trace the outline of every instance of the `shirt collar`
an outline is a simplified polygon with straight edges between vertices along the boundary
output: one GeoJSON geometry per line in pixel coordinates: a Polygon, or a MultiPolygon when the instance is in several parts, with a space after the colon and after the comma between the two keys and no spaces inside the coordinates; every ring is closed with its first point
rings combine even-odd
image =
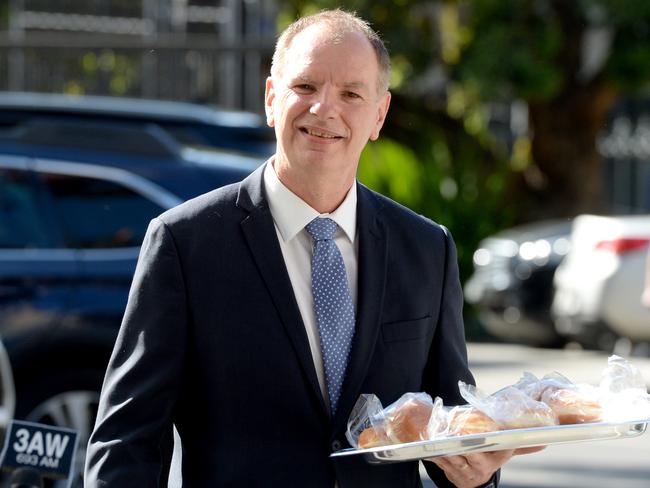
{"type": "Polygon", "coordinates": [[[352,185],[344,200],[334,212],[327,214],[320,214],[285,186],[278,178],[271,160],[266,165],[264,172],[264,184],[271,213],[282,237],[285,242],[292,239],[310,222],[317,217],[328,217],[335,221],[349,239],[354,242],[356,231],[356,213],[357,195],[356,184],[352,185]]]}

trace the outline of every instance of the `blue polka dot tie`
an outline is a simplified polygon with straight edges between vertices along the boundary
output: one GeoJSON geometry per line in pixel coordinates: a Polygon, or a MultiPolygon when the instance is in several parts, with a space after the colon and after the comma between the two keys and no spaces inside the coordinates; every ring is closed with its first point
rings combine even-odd
{"type": "Polygon", "coordinates": [[[355,327],[354,310],[347,279],[345,267],[341,254],[333,239],[334,234],[338,226],[334,221],[328,218],[316,218],[305,227],[314,240],[314,249],[312,259],[312,291],[316,318],[319,328],[321,347],[327,387],[330,400],[332,415],[335,413],[345,375],[355,327]]]}

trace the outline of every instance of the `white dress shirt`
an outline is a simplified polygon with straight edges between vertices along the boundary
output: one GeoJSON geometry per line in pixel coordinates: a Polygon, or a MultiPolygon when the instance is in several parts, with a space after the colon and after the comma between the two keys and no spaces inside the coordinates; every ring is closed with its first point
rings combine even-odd
{"type": "Polygon", "coordinates": [[[334,240],[342,255],[346,270],[348,282],[356,315],[357,297],[357,278],[358,244],[356,237],[356,207],[357,201],[356,184],[352,185],[346,197],[339,207],[332,213],[321,214],[288,189],[278,178],[270,160],[264,170],[264,184],[270,209],[283,256],[288,273],[306,331],[321,391],[329,408],[329,402],[321,351],[319,330],[315,315],[311,287],[311,260],[313,252],[313,239],[305,229],[306,225],[317,217],[326,217],[335,221],[339,227],[335,233],[334,240]]]}

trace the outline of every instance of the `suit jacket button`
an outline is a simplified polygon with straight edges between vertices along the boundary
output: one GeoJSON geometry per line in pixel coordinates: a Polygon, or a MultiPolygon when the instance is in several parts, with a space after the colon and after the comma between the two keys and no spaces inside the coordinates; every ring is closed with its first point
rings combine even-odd
{"type": "Polygon", "coordinates": [[[340,441],[338,440],[334,440],[331,445],[332,451],[337,451],[341,449],[342,447],[342,445],[340,441]]]}

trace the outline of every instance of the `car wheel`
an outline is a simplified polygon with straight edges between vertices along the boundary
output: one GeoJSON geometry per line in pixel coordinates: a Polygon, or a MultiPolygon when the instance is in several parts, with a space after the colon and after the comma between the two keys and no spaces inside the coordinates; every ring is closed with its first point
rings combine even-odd
{"type": "MultiPolygon", "coordinates": [[[[83,488],[83,471],[88,440],[93,428],[96,417],[99,400],[99,394],[103,377],[103,372],[90,370],[64,370],[54,371],[41,381],[30,382],[22,385],[17,384],[17,396],[16,417],[38,423],[70,428],[77,431],[78,439],[75,462],[72,488],[83,488]]],[[[47,488],[62,488],[67,486],[67,481],[49,481],[43,485],[47,488]]]]}

